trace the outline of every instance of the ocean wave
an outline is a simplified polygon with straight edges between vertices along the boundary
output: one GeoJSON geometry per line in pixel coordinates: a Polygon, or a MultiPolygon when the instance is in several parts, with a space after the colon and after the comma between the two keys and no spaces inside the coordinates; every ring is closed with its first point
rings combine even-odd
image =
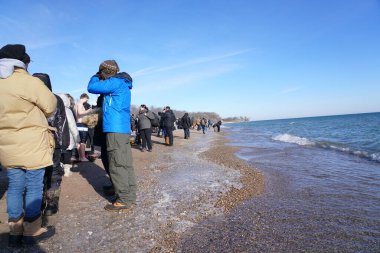
{"type": "Polygon", "coordinates": [[[379,162],[380,162],[380,153],[375,153],[370,155],[372,161],[373,160],[379,162]]]}
{"type": "Polygon", "coordinates": [[[281,134],[272,138],[273,140],[290,143],[297,144],[303,146],[311,146],[315,145],[315,143],[311,141],[306,138],[302,138],[302,137],[295,136],[288,134],[281,134]]]}
{"type": "Polygon", "coordinates": [[[322,142],[315,142],[303,137],[294,136],[290,134],[280,134],[275,136],[271,139],[278,141],[295,144],[297,144],[301,146],[313,146],[321,148],[326,149],[334,150],[350,154],[370,160],[378,162],[380,162],[380,153],[370,153],[366,151],[356,150],[353,149],[348,147],[343,144],[339,143],[327,142],[326,141],[322,142]]]}

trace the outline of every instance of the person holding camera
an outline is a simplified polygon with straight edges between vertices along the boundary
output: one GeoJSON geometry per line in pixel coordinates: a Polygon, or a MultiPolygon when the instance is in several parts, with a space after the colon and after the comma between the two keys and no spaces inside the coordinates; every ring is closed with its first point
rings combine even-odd
{"type": "Polygon", "coordinates": [[[130,113],[131,94],[132,84],[132,79],[126,72],[118,73],[119,69],[117,62],[114,60],[108,60],[101,63],[99,67],[99,71],[90,79],[88,86],[88,92],[95,94],[104,94],[104,98],[102,107],[103,115],[103,131],[106,135],[106,144],[108,156],[109,170],[115,193],[115,201],[111,204],[105,206],[105,210],[117,212],[122,211],[127,211],[136,204],[136,189],[137,189],[134,171],[130,141],[131,130],[130,113]]]}

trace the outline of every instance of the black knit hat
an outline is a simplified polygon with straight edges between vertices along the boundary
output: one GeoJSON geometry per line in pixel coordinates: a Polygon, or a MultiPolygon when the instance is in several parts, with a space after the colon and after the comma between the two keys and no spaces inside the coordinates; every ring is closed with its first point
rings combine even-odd
{"type": "Polygon", "coordinates": [[[52,90],[52,88],[50,78],[48,74],[42,73],[34,73],[33,76],[39,78],[47,87],[51,92],[52,90]]]}
{"type": "Polygon", "coordinates": [[[25,46],[20,44],[8,44],[0,49],[0,59],[7,58],[20,60],[26,64],[30,63],[30,58],[29,56],[26,52],[25,46]]]}

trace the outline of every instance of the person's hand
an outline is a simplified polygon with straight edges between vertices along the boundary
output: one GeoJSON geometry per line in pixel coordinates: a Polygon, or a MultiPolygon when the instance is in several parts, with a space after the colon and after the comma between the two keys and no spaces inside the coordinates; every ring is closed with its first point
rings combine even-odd
{"type": "Polygon", "coordinates": [[[105,80],[103,76],[102,76],[100,72],[97,72],[94,76],[98,77],[100,81],[101,79],[101,81],[105,80]]]}

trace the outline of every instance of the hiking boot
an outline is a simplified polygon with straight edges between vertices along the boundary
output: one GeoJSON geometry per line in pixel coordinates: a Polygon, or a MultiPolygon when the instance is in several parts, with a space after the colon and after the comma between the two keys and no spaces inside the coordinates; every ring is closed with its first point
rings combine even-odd
{"type": "Polygon", "coordinates": [[[7,224],[9,224],[10,234],[9,232],[8,246],[11,247],[20,247],[22,244],[23,233],[24,229],[23,228],[23,224],[24,218],[22,217],[17,221],[12,221],[7,224]]]}
{"type": "Polygon", "coordinates": [[[104,207],[105,209],[105,210],[113,212],[128,212],[130,208],[127,207],[127,205],[122,203],[118,201],[116,201],[112,204],[109,204],[104,207]]]}
{"type": "Polygon", "coordinates": [[[23,223],[23,243],[27,245],[34,245],[53,236],[55,233],[55,228],[51,226],[47,227],[42,227],[42,220],[40,215],[37,219],[34,219],[29,221],[28,222],[26,218],[23,223]]]}

